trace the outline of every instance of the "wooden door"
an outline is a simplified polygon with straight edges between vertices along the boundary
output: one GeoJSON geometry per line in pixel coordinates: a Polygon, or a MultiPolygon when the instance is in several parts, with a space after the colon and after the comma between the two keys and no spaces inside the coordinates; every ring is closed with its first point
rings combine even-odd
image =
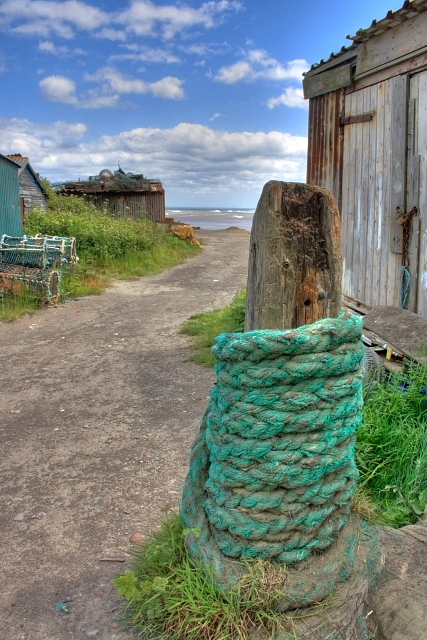
{"type": "Polygon", "coordinates": [[[405,207],[406,143],[408,84],[408,76],[399,76],[346,95],[345,103],[344,143],[342,214],[343,222],[342,243],[344,264],[343,283],[343,293],[371,305],[383,305],[400,306],[402,233],[397,221],[396,206],[405,207]]]}

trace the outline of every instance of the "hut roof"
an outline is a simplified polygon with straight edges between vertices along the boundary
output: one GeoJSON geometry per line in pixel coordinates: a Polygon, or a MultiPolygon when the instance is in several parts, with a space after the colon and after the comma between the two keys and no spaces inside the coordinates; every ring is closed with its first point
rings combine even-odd
{"type": "Polygon", "coordinates": [[[378,20],[374,19],[369,27],[359,29],[354,36],[348,35],[347,39],[352,40],[352,44],[347,47],[342,47],[340,51],[336,53],[332,52],[328,59],[313,64],[307,74],[313,71],[337,58],[341,58],[345,54],[347,59],[358,44],[364,42],[385,32],[386,31],[395,27],[399,24],[406,21],[427,10],[427,0],[406,0],[401,8],[394,12],[390,10],[383,19],[378,20]]]}
{"type": "Polygon", "coordinates": [[[72,181],[63,183],[59,185],[55,185],[55,189],[62,193],[81,193],[88,194],[130,191],[134,192],[159,191],[164,191],[162,183],[157,179],[150,179],[141,174],[125,173],[121,168],[113,173],[109,169],[104,169],[96,176],[90,176],[88,181],[72,181]]]}

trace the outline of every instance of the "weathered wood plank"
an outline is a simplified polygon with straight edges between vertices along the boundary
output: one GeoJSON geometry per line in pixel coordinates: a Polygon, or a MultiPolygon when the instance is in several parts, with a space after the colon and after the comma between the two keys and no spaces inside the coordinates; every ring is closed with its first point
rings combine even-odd
{"type": "Polygon", "coordinates": [[[316,75],[306,75],[303,80],[304,98],[308,99],[334,91],[338,89],[346,87],[350,85],[352,81],[352,66],[349,64],[343,66],[337,67],[316,75]]]}
{"type": "Polygon", "coordinates": [[[384,192],[383,194],[384,172],[384,141],[385,83],[380,83],[376,88],[377,111],[376,126],[376,146],[375,193],[375,211],[374,260],[373,279],[372,296],[368,303],[375,305],[379,304],[380,298],[380,291],[385,288],[381,285],[381,266],[380,261],[382,241],[382,228],[383,208],[384,192]]]}
{"type": "Polygon", "coordinates": [[[383,159],[383,184],[382,205],[380,225],[381,225],[381,244],[379,250],[380,274],[380,282],[378,304],[383,305],[391,304],[389,301],[389,273],[388,269],[390,257],[389,248],[389,223],[390,187],[391,159],[389,151],[390,150],[391,130],[392,95],[390,89],[390,84],[388,80],[384,83],[384,136],[383,159]]]}
{"type": "Polygon", "coordinates": [[[342,260],[340,248],[340,233],[341,229],[339,212],[333,195],[326,189],[298,183],[289,183],[270,181],[265,185],[254,216],[250,245],[247,303],[245,330],[262,329],[288,329],[311,323],[321,318],[337,316],[341,307],[341,288],[342,260]]]}
{"type": "Polygon", "coordinates": [[[390,251],[396,253],[402,254],[402,228],[398,221],[397,208],[398,206],[402,212],[405,208],[406,160],[406,143],[407,127],[406,120],[408,93],[408,76],[398,76],[389,80],[391,86],[392,96],[391,149],[392,157],[390,203],[390,251]]]}
{"type": "MultiPolygon", "coordinates": [[[[376,229],[375,194],[375,188],[376,178],[375,174],[376,166],[376,161],[377,121],[375,120],[369,128],[369,157],[368,170],[369,182],[367,208],[367,214],[366,257],[366,279],[364,299],[371,302],[375,277],[377,277],[374,272],[375,234],[376,229]]],[[[375,111],[377,107],[377,95],[376,86],[366,88],[369,93],[370,109],[375,111]]]]}
{"type": "Polygon", "coordinates": [[[427,163],[426,152],[427,130],[427,71],[418,74],[418,115],[416,120],[417,124],[417,146],[416,153],[420,155],[419,208],[420,239],[419,254],[418,279],[417,304],[417,313],[421,314],[423,317],[427,317],[427,163]]]}
{"type": "MultiPolygon", "coordinates": [[[[408,105],[408,116],[407,139],[408,143],[407,168],[406,207],[406,211],[410,211],[414,207],[419,208],[419,181],[420,157],[417,152],[416,129],[417,107],[417,102],[418,88],[418,76],[411,78],[410,87],[410,99],[408,105]]],[[[406,307],[409,311],[416,312],[417,306],[418,269],[419,251],[420,220],[419,215],[411,220],[411,232],[409,242],[408,254],[409,262],[409,270],[411,278],[408,298],[406,307]]]]}
{"type": "MultiPolygon", "coordinates": [[[[363,230],[362,214],[363,204],[363,187],[365,182],[364,169],[363,163],[364,159],[363,132],[366,127],[366,123],[358,123],[353,125],[355,136],[356,162],[355,171],[355,189],[354,234],[353,263],[353,278],[354,280],[353,289],[355,297],[361,298],[360,285],[360,276],[364,267],[364,263],[365,257],[362,244],[363,230]]],[[[364,109],[364,91],[355,93],[356,105],[355,113],[361,113],[364,109]]]]}
{"type": "Polygon", "coordinates": [[[396,60],[406,55],[411,55],[419,49],[425,48],[426,44],[427,20],[427,13],[421,13],[397,26],[359,45],[360,47],[357,59],[356,76],[360,75],[396,60]]]}
{"type": "Polygon", "coordinates": [[[427,319],[423,318],[416,314],[404,309],[400,309],[392,306],[378,306],[367,312],[364,318],[364,327],[368,330],[372,331],[389,343],[395,347],[405,355],[411,357],[416,357],[420,346],[427,341],[427,319]]]}
{"type": "MultiPolygon", "coordinates": [[[[370,147],[369,143],[372,129],[372,121],[368,121],[360,124],[362,140],[362,164],[361,183],[360,216],[360,253],[358,279],[358,293],[357,297],[360,299],[366,299],[367,282],[370,278],[370,274],[367,270],[368,252],[367,244],[369,211],[368,200],[368,196],[371,179],[369,168],[369,155],[370,147]]],[[[363,106],[363,110],[367,112],[370,108],[370,90],[366,89],[362,92],[363,106]]]]}

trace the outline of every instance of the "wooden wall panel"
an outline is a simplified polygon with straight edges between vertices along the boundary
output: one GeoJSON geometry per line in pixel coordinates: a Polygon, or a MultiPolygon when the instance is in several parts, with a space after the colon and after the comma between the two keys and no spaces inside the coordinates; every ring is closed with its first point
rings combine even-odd
{"type": "MultiPolygon", "coordinates": [[[[412,171],[419,172],[415,177],[415,184],[410,181],[412,163],[408,162],[408,191],[411,184],[414,191],[418,190],[419,197],[418,206],[418,220],[414,217],[412,230],[419,231],[418,248],[414,242],[410,256],[411,277],[413,275],[414,265],[418,263],[416,302],[416,312],[427,318],[427,70],[411,78],[411,90],[410,97],[414,102],[415,117],[414,138],[414,143],[409,152],[416,157],[415,164],[412,171]]],[[[415,193],[412,198],[417,198],[415,193]]]]}
{"type": "MultiPolygon", "coordinates": [[[[373,120],[345,125],[344,133],[343,197],[342,201],[343,235],[342,241],[344,264],[343,293],[368,304],[400,306],[401,255],[391,251],[390,230],[396,196],[396,166],[400,172],[405,163],[405,142],[393,145],[392,140],[397,130],[396,119],[401,117],[406,104],[396,106],[395,99],[404,100],[404,92],[396,90],[395,78],[347,95],[345,99],[345,116],[354,116],[373,111],[375,115],[373,120]]],[[[402,193],[402,206],[404,206],[404,193],[402,193]]]]}

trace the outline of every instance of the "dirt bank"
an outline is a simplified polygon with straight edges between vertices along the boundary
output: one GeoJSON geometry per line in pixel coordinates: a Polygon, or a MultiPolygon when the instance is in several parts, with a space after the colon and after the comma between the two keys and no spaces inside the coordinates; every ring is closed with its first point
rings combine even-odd
{"type": "Polygon", "coordinates": [[[187,361],[190,340],[177,334],[182,323],[190,315],[227,304],[246,282],[249,234],[243,230],[198,232],[206,245],[202,255],[161,275],[113,285],[104,296],[81,299],[56,308],[49,308],[11,324],[0,324],[1,426],[1,524],[3,577],[0,616],[0,640],[57,640],[93,638],[117,640],[132,637],[116,623],[119,601],[112,587],[112,577],[125,569],[123,564],[103,562],[102,558],[124,558],[132,532],[148,533],[166,508],[177,508],[192,441],[199,426],[214,373],[187,361]],[[67,601],[69,614],[56,612],[56,604],[67,601]]]}

